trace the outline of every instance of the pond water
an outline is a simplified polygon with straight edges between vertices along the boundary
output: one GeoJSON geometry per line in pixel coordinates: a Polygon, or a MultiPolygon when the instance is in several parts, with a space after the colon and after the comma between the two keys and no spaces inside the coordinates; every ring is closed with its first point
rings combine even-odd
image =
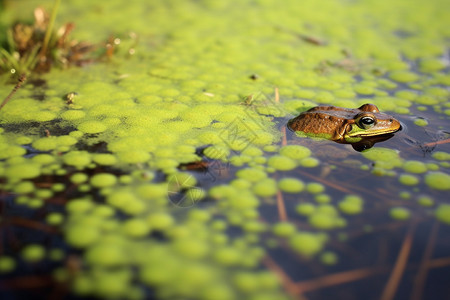
{"type": "MultiPolygon", "coordinates": [[[[449,20],[444,1],[320,1],[285,1],[283,5],[271,0],[231,2],[173,1],[134,2],[109,1],[107,5],[88,1],[61,4],[56,20],[56,28],[72,21],[75,26],[70,38],[95,44],[95,60],[80,67],[61,63],[45,73],[30,72],[27,80],[0,111],[0,293],[5,300],[31,296],[41,298],[210,299],[445,299],[450,291],[446,279],[450,274],[450,181],[449,20]],[[297,136],[286,127],[289,120],[317,104],[354,108],[370,102],[401,122],[402,130],[364,150],[331,141],[297,136]]],[[[54,1],[0,1],[0,27],[3,35],[18,19],[32,24],[34,7],[43,6],[50,10],[54,1]]],[[[6,97],[15,86],[18,74],[5,67],[0,76],[0,99],[6,97]]],[[[0,35],[2,46],[7,51],[6,36],[0,35]]]]}

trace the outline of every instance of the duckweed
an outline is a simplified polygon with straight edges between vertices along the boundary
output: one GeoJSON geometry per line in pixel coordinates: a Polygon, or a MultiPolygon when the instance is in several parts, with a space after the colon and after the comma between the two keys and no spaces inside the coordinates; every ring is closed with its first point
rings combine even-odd
{"type": "Polygon", "coordinates": [[[307,157],[309,158],[305,158],[300,161],[300,165],[307,168],[312,168],[318,166],[320,163],[318,159],[311,157],[307,157]]]}
{"type": "Polygon", "coordinates": [[[252,168],[244,168],[246,169],[239,170],[236,174],[236,176],[240,178],[245,179],[251,182],[257,182],[267,177],[267,174],[263,171],[258,169],[252,168]]]}
{"type": "Polygon", "coordinates": [[[0,256],[0,273],[5,273],[12,272],[16,267],[16,262],[12,257],[6,256],[0,256]]]}
{"type": "Polygon", "coordinates": [[[35,244],[33,244],[26,246],[22,251],[22,255],[23,259],[29,262],[37,262],[43,259],[45,255],[45,250],[43,246],[35,244]]]}
{"type": "Polygon", "coordinates": [[[59,213],[54,212],[49,214],[46,217],[46,222],[51,225],[56,226],[62,224],[63,220],[64,222],[64,217],[63,215],[59,213]]]}
{"type": "Polygon", "coordinates": [[[86,182],[88,180],[88,176],[86,174],[82,173],[74,173],[70,178],[71,181],[76,184],[80,184],[86,182]]]}
{"type": "Polygon", "coordinates": [[[420,126],[426,126],[428,125],[428,121],[425,119],[421,118],[417,118],[414,122],[415,125],[420,126]]]}
{"type": "Polygon", "coordinates": [[[305,185],[302,181],[296,178],[281,178],[278,183],[278,187],[283,191],[289,193],[298,193],[304,190],[305,185]]]}
{"type": "Polygon", "coordinates": [[[315,228],[327,230],[330,229],[335,228],[338,223],[335,216],[332,214],[318,211],[317,213],[313,213],[308,219],[309,224],[315,228]]]}
{"type": "Polygon", "coordinates": [[[164,213],[153,213],[152,215],[151,213],[147,219],[147,222],[151,228],[155,229],[156,230],[163,230],[167,229],[173,225],[175,223],[173,218],[171,215],[164,213]]]}
{"type": "Polygon", "coordinates": [[[294,169],[297,165],[295,161],[292,159],[288,157],[282,156],[277,156],[277,155],[269,158],[268,163],[267,161],[268,166],[272,167],[277,170],[284,171],[290,170],[294,169]]]}
{"type": "Polygon", "coordinates": [[[98,228],[90,226],[78,224],[78,226],[71,226],[66,229],[65,234],[65,238],[68,244],[76,248],[85,248],[90,245],[94,244],[100,237],[100,232],[98,228]]]}
{"type": "Polygon", "coordinates": [[[442,172],[430,172],[425,175],[425,183],[430,187],[433,189],[440,190],[450,190],[450,175],[447,174],[442,172]]]}
{"type": "Polygon", "coordinates": [[[450,160],[450,153],[448,153],[440,151],[437,151],[432,154],[432,157],[437,160],[450,160]]]}
{"type": "Polygon", "coordinates": [[[323,264],[326,265],[335,265],[338,261],[339,258],[338,257],[334,252],[326,251],[320,255],[320,259],[323,264]]]}
{"type": "Polygon", "coordinates": [[[431,197],[424,195],[422,195],[417,198],[417,202],[421,205],[427,207],[433,206],[434,205],[434,201],[431,197]]]}
{"type": "Polygon", "coordinates": [[[312,233],[306,232],[302,232],[294,235],[288,240],[293,249],[298,252],[302,255],[308,257],[314,256],[321,251],[324,245],[324,239],[318,235],[312,233]]]}
{"type": "Polygon", "coordinates": [[[427,167],[426,166],[423,162],[412,160],[404,162],[403,167],[403,168],[406,172],[413,173],[423,173],[427,171],[427,167]]]}
{"type": "Polygon", "coordinates": [[[417,81],[419,77],[417,74],[407,71],[395,71],[390,73],[390,78],[398,82],[404,83],[408,83],[412,82],[417,81]]]}
{"type": "Polygon", "coordinates": [[[107,128],[107,127],[104,123],[96,121],[87,121],[78,125],[78,130],[79,130],[84,133],[90,134],[94,134],[104,132],[107,128]]]}
{"type": "Polygon", "coordinates": [[[402,207],[395,207],[390,209],[389,213],[392,218],[398,220],[405,220],[410,218],[411,213],[409,210],[409,209],[402,207]]]}
{"type": "Polygon", "coordinates": [[[256,195],[264,197],[267,197],[275,195],[277,191],[277,187],[276,182],[272,179],[264,179],[254,185],[253,190],[256,195]]]}
{"type": "Polygon", "coordinates": [[[86,257],[86,261],[91,264],[102,267],[115,267],[123,265],[127,262],[127,258],[126,254],[122,248],[118,245],[112,245],[104,243],[105,244],[98,244],[91,247],[87,250],[86,257]]]}
{"type": "Polygon", "coordinates": [[[33,183],[29,181],[23,181],[14,186],[13,191],[16,193],[20,194],[24,194],[31,193],[35,188],[33,183]]]}
{"type": "Polygon", "coordinates": [[[316,210],[316,209],[315,205],[308,203],[300,203],[296,208],[296,210],[299,214],[308,216],[309,215],[313,214],[316,210]]]}
{"type": "Polygon", "coordinates": [[[275,234],[281,237],[286,237],[291,236],[296,232],[296,228],[294,224],[285,222],[281,222],[283,223],[278,223],[274,225],[272,231],[273,229],[274,234],[275,234]]]}
{"type": "Polygon", "coordinates": [[[106,187],[113,186],[117,183],[117,179],[116,176],[113,175],[108,173],[101,173],[93,176],[90,180],[91,185],[94,187],[98,188],[102,188],[106,187]]]}
{"type": "Polygon", "coordinates": [[[440,204],[436,209],[435,211],[435,215],[438,220],[443,223],[450,225],[450,205],[448,204],[440,204]]]}
{"type": "Polygon", "coordinates": [[[285,146],[280,149],[280,154],[287,157],[292,158],[290,159],[300,160],[304,158],[309,157],[311,154],[311,150],[305,147],[296,145],[287,145],[289,146],[285,146]]]}
{"type": "Polygon", "coordinates": [[[344,197],[344,198],[338,205],[339,208],[343,213],[351,215],[357,214],[362,212],[363,206],[363,200],[359,196],[353,195],[349,195],[344,197]]]}
{"type": "Polygon", "coordinates": [[[41,174],[41,167],[39,164],[33,163],[18,163],[20,164],[16,164],[12,165],[6,169],[5,174],[8,177],[12,180],[31,179],[37,177],[41,174]]]}
{"type": "Polygon", "coordinates": [[[91,155],[86,151],[71,151],[73,152],[69,152],[63,156],[63,160],[65,164],[76,167],[80,169],[87,167],[91,162],[91,155]]]}
{"type": "Polygon", "coordinates": [[[419,183],[419,178],[416,176],[408,174],[403,174],[399,176],[399,182],[405,185],[411,186],[416,185],[419,183]]]}
{"type": "Polygon", "coordinates": [[[322,184],[314,182],[310,183],[309,182],[306,186],[306,190],[310,193],[313,194],[317,194],[322,193],[325,189],[325,188],[322,184]]]}
{"type": "Polygon", "coordinates": [[[92,156],[92,160],[99,165],[110,166],[114,165],[117,163],[117,159],[115,155],[104,153],[98,153],[100,154],[95,154],[92,156]]]}

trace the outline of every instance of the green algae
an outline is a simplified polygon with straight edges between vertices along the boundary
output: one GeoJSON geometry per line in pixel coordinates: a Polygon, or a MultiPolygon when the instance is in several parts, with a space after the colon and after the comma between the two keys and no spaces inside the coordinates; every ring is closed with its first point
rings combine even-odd
{"type": "Polygon", "coordinates": [[[304,188],[304,184],[302,181],[295,178],[284,178],[280,180],[279,179],[278,185],[280,189],[281,190],[288,193],[297,193],[301,192],[304,188]]]}
{"type": "Polygon", "coordinates": [[[12,257],[4,256],[0,256],[0,273],[8,273],[14,271],[14,270],[16,267],[16,262],[12,257]]]}
{"type": "Polygon", "coordinates": [[[416,176],[409,174],[401,174],[399,177],[399,182],[404,185],[411,186],[417,185],[419,182],[419,178],[416,176]]]}
{"type": "Polygon", "coordinates": [[[359,196],[353,195],[347,195],[343,200],[339,202],[338,206],[341,211],[346,214],[351,215],[358,214],[362,212],[363,208],[363,200],[359,196]]]}
{"type": "Polygon", "coordinates": [[[302,255],[306,257],[310,257],[316,255],[322,249],[324,244],[324,240],[322,236],[311,233],[302,232],[294,235],[289,239],[290,244],[294,250],[298,252],[302,255]]]}
{"type": "Polygon", "coordinates": [[[45,249],[42,245],[32,244],[27,246],[22,250],[22,256],[24,260],[31,262],[35,262],[39,261],[43,259],[45,255],[45,249]]]}
{"type": "Polygon", "coordinates": [[[437,190],[449,190],[450,188],[450,175],[447,174],[442,172],[430,172],[425,175],[425,183],[430,187],[437,190]]]}
{"type": "Polygon", "coordinates": [[[450,205],[446,204],[441,204],[436,208],[435,213],[436,218],[443,223],[448,224],[450,224],[450,205]]]}
{"type": "Polygon", "coordinates": [[[406,220],[410,218],[411,214],[410,210],[406,208],[402,207],[395,207],[390,209],[389,213],[392,218],[398,220],[406,220]]]}

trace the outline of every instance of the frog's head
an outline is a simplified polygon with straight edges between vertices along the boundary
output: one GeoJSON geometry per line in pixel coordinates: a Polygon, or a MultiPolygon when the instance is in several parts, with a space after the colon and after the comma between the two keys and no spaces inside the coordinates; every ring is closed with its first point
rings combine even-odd
{"type": "Polygon", "coordinates": [[[365,104],[359,108],[362,112],[358,113],[349,123],[346,129],[346,132],[344,136],[346,140],[354,138],[364,138],[388,134],[393,133],[401,129],[401,125],[400,122],[391,116],[379,112],[375,105],[369,104],[365,104]]]}

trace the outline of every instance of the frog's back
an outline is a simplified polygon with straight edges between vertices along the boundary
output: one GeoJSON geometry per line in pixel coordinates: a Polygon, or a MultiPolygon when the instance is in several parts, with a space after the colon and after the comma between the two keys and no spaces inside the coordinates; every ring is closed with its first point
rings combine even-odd
{"type": "Polygon", "coordinates": [[[335,131],[340,131],[341,127],[346,123],[345,120],[352,119],[356,111],[352,109],[342,109],[332,106],[318,106],[302,113],[298,116],[290,121],[288,125],[292,130],[297,131],[314,134],[326,134],[335,135],[335,131]]]}

